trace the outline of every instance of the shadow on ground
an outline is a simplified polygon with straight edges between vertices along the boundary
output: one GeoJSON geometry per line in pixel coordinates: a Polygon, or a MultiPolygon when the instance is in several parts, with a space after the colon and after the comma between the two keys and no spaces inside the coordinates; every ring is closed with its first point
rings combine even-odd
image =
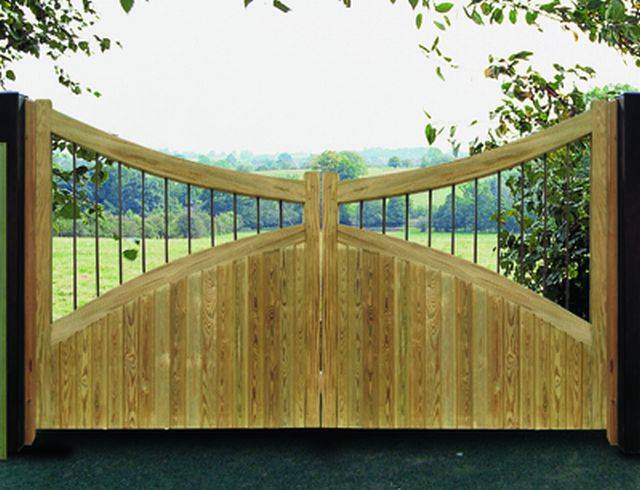
{"type": "Polygon", "coordinates": [[[247,487],[272,488],[417,488],[450,486],[455,488],[486,487],[640,488],[640,459],[625,457],[607,444],[605,434],[599,431],[585,432],[375,431],[261,431],[140,431],[118,432],[96,431],[47,431],[39,433],[35,445],[0,465],[0,482],[3,487],[129,488],[206,487],[228,488],[247,487]]]}

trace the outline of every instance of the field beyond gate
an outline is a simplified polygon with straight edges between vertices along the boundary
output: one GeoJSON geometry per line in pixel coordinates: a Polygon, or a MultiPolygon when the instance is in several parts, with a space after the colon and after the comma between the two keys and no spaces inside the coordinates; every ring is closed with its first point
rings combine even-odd
{"type": "MultiPolygon", "coordinates": [[[[268,427],[608,429],[610,441],[615,442],[615,369],[607,369],[615,354],[615,232],[615,104],[599,103],[589,112],[509,145],[455,162],[429,168],[340,182],[335,174],[307,173],[300,182],[209,167],[152,151],[96,129],[53,110],[49,101],[27,102],[27,212],[28,216],[27,311],[27,357],[34,369],[27,372],[27,440],[32,441],[37,428],[163,428],[268,427]],[[477,181],[497,177],[499,190],[502,173],[529,165],[546,165],[546,156],[578,142],[591,147],[590,317],[587,321],[499,273],[477,264],[477,225],[471,262],[408,240],[410,196],[442,189],[475,182],[477,223],[477,181]],[[72,312],[52,321],[52,223],[52,142],[68,151],[74,167],[91,153],[96,176],[107,166],[119,179],[124,168],[141,172],[143,274],[126,282],[122,278],[122,225],[120,208],[119,259],[120,284],[106,291],[100,280],[98,221],[99,185],[95,185],[96,267],[95,299],[78,305],[77,241],[74,210],[72,312]],[[145,259],[145,176],[164,181],[165,264],[147,270],[145,259]],[[170,260],[167,206],[171,181],[186,186],[189,254],[170,260]],[[195,199],[209,207],[211,216],[211,248],[191,251],[191,207],[195,199]],[[215,244],[215,193],[226,193],[233,204],[233,242],[215,244]],[[405,201],[405,240],[385,235],[386,200],[400,197],[405,201]],[[238,236],[237,211],[239,200],[252,200],[256,213],[256,236],[238,236]],[[382,202],[382,233],[365,229],[361,211],[368,201],[382,202]],[[261,205],[272,200],[279,208],[279,228],[261,230],[261,205]],[[350,205],[360,206],[360,228],[339,224],[340,207],[350,205]],[[302,223],[288,223],[284,218],[286,204],[302,206],[302,223]]],[[[75,206],[80,195],[75,183],[67,191],[75,206]]],[[[431,205],[428,224],[431,241],[431,205]]]]}

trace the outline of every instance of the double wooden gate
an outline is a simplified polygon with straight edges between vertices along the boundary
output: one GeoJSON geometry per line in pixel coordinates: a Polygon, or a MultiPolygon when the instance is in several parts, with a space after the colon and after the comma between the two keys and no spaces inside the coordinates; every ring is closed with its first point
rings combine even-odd
{"type": "Polygon", "coordinates": [[[333,174],[306,173],[302,182],[252,175],[196,164],[144,148],[98,130],[53,110],[47,101],[35,101],[27,106],[27,258],[27,434],[35,435],[35,428],[178,428],[243,427],[466,428],[608,428],[615,441],[614,425],[606,419],[615,406],[615,370],[607,370],[615,335],[615,210],[615,106],[602,102],[590,112],[515,143],[453,163],[389,175],[342,182],[333,174]],[[592,139],[591,186],[591,318],[588,322],[507,278],[464,259],[412,242],[338,223],[340,205],[427,192],[479,179],[522,165],[583,138],[592,139]],[[303,223],[219,245],[170,262],[108,291],[69,314],[52,321],[51,177],[51,136],[150,175],[212,190],[224,192],[243,196],[260,199],[303,204],[303,223]]]}

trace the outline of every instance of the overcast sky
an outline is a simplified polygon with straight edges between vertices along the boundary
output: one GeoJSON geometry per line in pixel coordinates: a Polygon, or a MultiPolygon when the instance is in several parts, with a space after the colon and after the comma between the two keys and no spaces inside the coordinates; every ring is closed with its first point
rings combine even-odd
{"type": "Polygon", "coordinates": [[[463,123],[485,116],[499,99],[498,84],[483,77],[488,54],[507,55],[522,48],[536,52],[538,66],[550,66],[553,62],[589,64],[599,71],[596,85],[617,82],[640,86],[640,71],[606,47],[574,41],[572,36],[552,26],[543,35],[528,27],[480,28],[463,19],[446,36],[444,45],[463,69],[446,73],[446,83],[434,75],[434,66],[420,51],[417,44],[431,41],[433,31],[417,31],[407,1],[393,7],[388,0],[355,0],[352,9],[343,8],[337,0],[290,0],[293,11],[285,15],[270,6],[268,0],[257,0],[246,10],[240,0],[162,0],[138,1],[130,14],[123,13],[117,0],[99,0],[102,17],[99,30],[122,42],[124,48],[90,58],[79,56],[63,60],[71,75],[104,93],[100,100],[88,95],[74,96],[56,83],[49,62],[26,60],[15,67],[19,80],[9,87],[33,98],[51,98],[55,108],[111,132],[152,147],[199,152],[246,150],[257,152],[310,151],[416,146],[424,145],[425,109],[441,123],[463,123]]]}

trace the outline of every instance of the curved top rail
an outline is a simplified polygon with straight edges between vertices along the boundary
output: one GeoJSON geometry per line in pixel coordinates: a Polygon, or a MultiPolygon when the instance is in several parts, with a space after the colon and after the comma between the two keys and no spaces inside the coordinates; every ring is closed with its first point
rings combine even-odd
{"type": "Polygon", "coordinates": [[[575,339],[587,345],[592,345],[592,329],[591,324],[567,310],[538,294],[494,272],[455,256],[411,242],[342,225],[338,226],[338,238],[341,242],[414,261],[453,275],[498,293],[503,297],[534,312],[542,319],[552,324],[556,328],[565,332],[575,339]]]}
{"type": "Polygon", "coordinates": [[[305,202],[305,187],[302,181],[257,175],[200,164],[152,150],[107,133],[54,110],[51,114],[51,132],[60,137],[96,152],[106,157],[154,175],[197,186],[249,196],[292,202],[305,202]]]}
{"type": "Polygon", "coordinates": [[[436,166],[340,182],[338,186],[337,197],[339,203],[345,203],[384,198],[436,189],[470,181],[470,180],[491,175],[511,168],[577,140],[592,133],[593,124],[591,111],[582,114],[562,122],[557,125],[511,143],[473,156],[436,166]]]}

